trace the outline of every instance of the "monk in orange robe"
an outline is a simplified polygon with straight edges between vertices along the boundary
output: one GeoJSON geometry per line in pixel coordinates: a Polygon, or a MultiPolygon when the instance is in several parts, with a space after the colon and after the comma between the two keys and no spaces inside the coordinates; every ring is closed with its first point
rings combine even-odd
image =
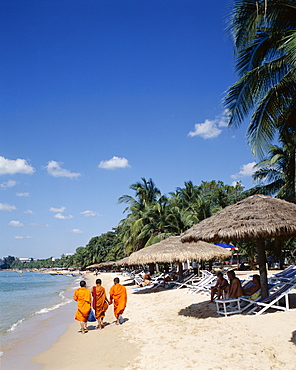
{"type": "Polygon", "coordinates": [[[95,311],[95,315],[98,322],[98,327],[96,328],[100,329],[104,328],[103,319],[105,315],[105,313],[108,308],[109,304],[109,302],[107,298],[105,290],[101,285],[102,282],[101,279],[97,279],[96,282],[96,286],[93,286],[92,290],[92,294],[93,298],[92,306],[95,311]]]}
{"type": "Polygon", "coordinates": [[[122,324],[123,320],[122,315],[126,306],[127,300],[127,294],[126,289],[123,285],[119,284],[119,278],[115,277],[117,278],[114,278],[114,285],[111,287],[110,292],[110,304],[114,303],[114,314],[116,318],[116,324],[122,324]]]}
{"type": "Polygon", "coordinates": [[[81,280],[80,284],[80,288],[76,289],[73,296],[74,300],[78,302],[78,308],[75,315],[75,319],[80,322],[82,335],[83,334],[88,332],[87,325],[88,314],[89,314],[91,307],[91,295],[90,290],[86,288],[86,282],[81,280]]]}

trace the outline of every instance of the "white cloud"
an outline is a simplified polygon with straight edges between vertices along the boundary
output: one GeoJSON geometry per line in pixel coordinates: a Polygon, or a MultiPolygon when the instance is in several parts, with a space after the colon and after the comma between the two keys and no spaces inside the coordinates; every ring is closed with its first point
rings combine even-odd
{"type": "Polygon", "coordinates": [[[29,192],[19,192],[15,194],[18,196],[21,197],[29,197],[30,196],[29,192]]]}
{"type": "Polygon", "coordinates": [[[225,109],[223,112],[223,113],[221,117],[217,117],[217,122],[219,127],[228,127],[228,123],[230,119],[231,115],[231,114],[229,110],[230,109],[225,109]]]}
{"type": "Polygon", "coordinates": [[[72,229],[71,232],[73,233],[80,234],[78,233],[82,233],[84,232],[79,229],[72,229]]]}
{"type": "Polygon", "coordinates": [[[72,215],[66,216],[60,213],[58,213],[53,216],[58,219],[64,219],[62,220],[68,219],[72,219],[73,217],[72,215]]]}
{"type": "Polygon", "coordinates": [[[25,214],[33,214],[34,212],[33,211],[28,209],[29,210],[24,211],[25,214]]]}
{"type": "Polygon", "coordinates": [[[125,158],[121,158],[116,156],[112,156],[114,157],[110,159],[105,161],[101,161],[98,166],[99,168],[108,169],[125,168],[130,167],[130,166],[127,159],[125,158]]]}
{"type": "Polygon", "coordinates": [[[16,210],[16,207],[14,205],[10,205],[6,203],[0,203],[0,210],[7,211],[11,211],[16,210]]]}
{"type": "Polygon", "coordinates": [[[255,171],[254,167],[256,163],[257,162],[252,162],[245,164],[240,167],[240,171],[238,173],[231,175],[231,178],[236,179],[243,177],[248,177],[252,176],[255,171]]]}
{"type": "Polygon", "coordinates": [[[62,177],[75,178],[81,176],[81,174],[79,173],[69,172],[71,171],[61,168],[62,162],[58,162],[51,160],[53,161],[48,162],[47,166],[45,166],[46,169],[49,175],[56,177],[62,177]]]}
{"type": "Polygon", "coordinates": [[[80,214],[85,216],[87,217],[94,216],[98,216],[99,214],[97,212],[89,210],[85,210],[87,211],[80,212],[80,214]]]}
{"type": "Polygon", "coordinates": [[[195,123],[194,130],[195,131],[190,131],[187,135],[192,137],[196,136],[200,136],[204,139],[211,139],[216,137],[219,136],[222,131],[218,128],[217,124],[217,120],[210,120],[206,119],[204,123],[196,124],[195,123]]]}
{"type": "Polygon", "coordinates": [[[30,236],[16,236],[13,238],[18,239],[31,239],[34,237],[30,236]]]}
{"type": "Polygon", "coordinates": [[[58,208],[50,207],[49,211],[52,212],[57,213],[61,213],[65,211],[66,207],[60,206],[62,207],[58,208]]]}
{"type": "Polygon", "coordinates": [[[0,187],[5,189],[8,188],[13,187],[15,186],[17,182],[13,180],[7,180],[9,181],[0,184],[0,187]]]}
{"type": "Polygon", "coordinates": [[[23,224],[19,221],[11,220],[13,221],[10,221],[8,225],[16,227],[20,227],[25,225],[23,224]]]}
{"type": "Polygon", "coordinates": [[[32,174],[36,171],[35,170],[32,166],[28,164],[26,160],[22,159],[19,158],[15,160],[11,160],[0,156],[0,174],[14,174],[18,173],[25,174],[32,174]]]}
{"type": "Polygon", "coordinates": [[[199,123],[194,125],[194,130],[189,132],[188,136],[194,137],[195,136],[199,136],[203,138],[204,139],[210,139],[215,138],[220,135],[222,131],[219,127],[227,127],[230,118],[231,112],[227,109],[225,109],[221,115],[212,120],[208,119],[206,119],[203,123],[199,123]]]}
{"type": "Polygon", "coordinates": [[[31,226],[42,227],[48,227],[51,225],[47,224],[43,225],[36,223],[32,223],[28,224],[31,226]]]}

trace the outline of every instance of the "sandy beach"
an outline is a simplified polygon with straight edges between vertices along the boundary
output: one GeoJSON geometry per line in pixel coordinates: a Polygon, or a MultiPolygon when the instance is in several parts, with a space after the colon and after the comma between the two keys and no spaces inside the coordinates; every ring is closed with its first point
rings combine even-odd
{"type": "MultiPolygon", "coordinates": [[[[39,364],[44,370],[108,369],[146,370],[153,369],[242,369],[246,370],[257,369],[279,369],[296,370],[296,311],[267,313],[259,316],[247,315],[235,315],[226,318],[216,315],[216,305],[209,302],[209,296],[185,294],[186,290],[165,290],[133,293],[133,285],[127,284],[128,304],[124,314],[125,322],[119,326],[115,325],[112,305],[108,310],[104,321],[108,323],[103,330],[96,330],[94,324],[89,323],[89,332],[83,335],[79,332],[79,322],[74,322],[69,325],[66,331],[52,347],[32,358],[32,364],[39,364]]],[[[111,274],[100,274],[104,287],[109,291],[114,277],[118,275],[124,285],[125,279],[122,275],[111,274]]],[[[296,309],[296,290],[291,293],[291,306],[296,309]]],[[[88,274],[89,287],[93,285],[96,277],[88,274]]]]}

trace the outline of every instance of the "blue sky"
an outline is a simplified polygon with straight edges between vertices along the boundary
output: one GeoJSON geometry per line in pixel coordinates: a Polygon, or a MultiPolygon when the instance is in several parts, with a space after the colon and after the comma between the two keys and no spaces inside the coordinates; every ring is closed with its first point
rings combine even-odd
{"type": "Polygon", "coordinates": [[[0,98],[1,131],[0,140],[0,177],[1,255],[42,258],[75,252],[77,247],[86,245],[92,237],[111,230],[123,217],[124,206],[117,203],[119,196],[126,194],[134,195],[129,186],[142,178],[152,178],[164,195],[190,180],[198,186],[202,181],[221,180],[227,184],[240,180],[247,189],[253,185],[251,180],[253,157],[245,139],[246,125],[231,131],[225,125],[226,116],[221,103],[225,91],[235,80],[232,42],[225,31],[225,22],[232,1],[214,0],[210,3],[200,0],[16,0],[2,0],[0,6],[1,77],[0,98]]]}

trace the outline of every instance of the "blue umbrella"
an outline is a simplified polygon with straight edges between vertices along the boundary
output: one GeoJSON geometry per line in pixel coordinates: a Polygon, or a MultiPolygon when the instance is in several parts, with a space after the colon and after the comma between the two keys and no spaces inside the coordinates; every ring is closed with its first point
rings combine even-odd
{"type": "Polygon", "coordinates": [[[221,247],[224,248],[233,250],[237,250],[238,248],[230,244],[222,243],[217,243],[216,245],[221,247]]]}

